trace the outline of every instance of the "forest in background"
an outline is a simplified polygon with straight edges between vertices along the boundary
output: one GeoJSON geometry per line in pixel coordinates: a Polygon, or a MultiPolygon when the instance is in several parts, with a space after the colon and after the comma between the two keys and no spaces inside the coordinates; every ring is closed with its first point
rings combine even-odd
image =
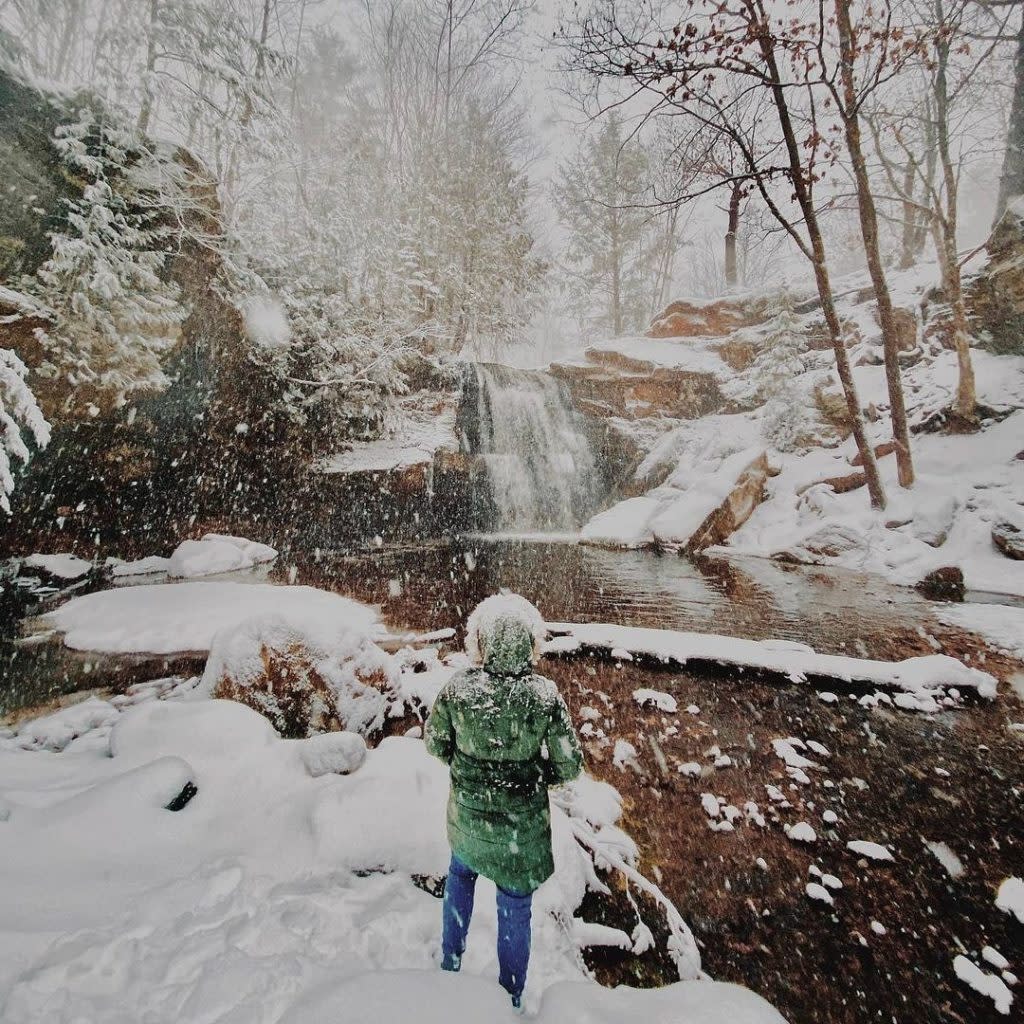
{"type": "Polygon", "coordinates": [[[883,6],[742,3],[735,11],[695,1],[681,20],[676,5],[653,2],[551,8],[521,0],[400,0],[340,6],[312,0],[6,1],[0,5],[0,51],[11,74],[65,96],[52,139],[67,193],[32,226],[37,245],[9,233],[0,252],[0,278],[21,310],[41,320],[24,352],[5,350],[3,491],[11,492],[17,467],[55,426],[134,416],[134,405],[188,378],[180,354],[199,295],[238,309],[246,330],[194,370],[193,389],[218,372],[233,395],[214,415],[222,440],[282,442],[323,452],[393,428],[397,397],[451,355],[515,358],[517,346],[562,347],[642,329],[666,302],[683,294],[719,295],[788,282],[800,295],[818,293],[875,505],[884,503],[845,357],[849,332],[836,314],[831,281],[867,263],[879,302],[902,482],[913,480],[896,354],[898,325],[885,270],[933,260],[962,372],[955,413],[964,430],[976,425],[967,314],[959,268],[965,246],[983,243],[993,218],[1021,188],[1023,29],[1017,0],[907,0],[883,6]],[[533,175],[542,144],[530,106],[556,80],[564,126],[580,126],[556,154],[550,181],[533,175]],[[168,268],[187,249],[202,266],[197,289],[168,268]]]}

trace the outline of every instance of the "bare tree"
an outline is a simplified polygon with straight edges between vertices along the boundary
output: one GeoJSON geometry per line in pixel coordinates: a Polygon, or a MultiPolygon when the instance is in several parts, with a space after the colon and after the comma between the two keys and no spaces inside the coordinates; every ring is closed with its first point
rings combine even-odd
{"type": "Polygon", "coordinates": [[[824,79],[829,82],[842,122],[855,183],[862,240],[877,305],[883,342],[884,358],[893,434],[895,440],[899,483],[904,487],[911,487],[915,481],[899,360],[899,333],[881,252],[876,208],[862,143],[860,110],[865,98],[882,81],[897,41],[887,18],[880,31],[875,25],[853,27],[849,0],[834,0],[839,43],[839,86],[833,85],[827,69],[823,45],[819,45],[824,79]],[[856,75],[857,56],[864,56],[868,68],[859,82],[856,75]]]}
{"type": "Polygon", "coordinates": [[[633,101],[646,97],[649,117],[669,112],[689,119],[729,141],[743,157],[738,173],[690,193],[689,199],[732,185],[737,177],[751,185],[813,269],[818,294],[872,504],[883,509],[887,501],[867,433],[831,283],[816,185],[839,155],[824,122],[817,94],[822,85],[818,72],[817,47],[821,29],[820,20],[780,19],[769,11],[764,0],[740,0],[730,7],[710,0],[695,0],[685,24],[660,25],[652,12],[648,18],[620,16],[614,3],[607,3],[563,31],[569,68],[597,82],[616,79],[630,84],[633,101]],[[772,116],[753,122],[738,115],[739,105],[753,93],[763,97],[772,116]],[[776,188],[778,182],[788,186],[794,210],[776,188]]]}

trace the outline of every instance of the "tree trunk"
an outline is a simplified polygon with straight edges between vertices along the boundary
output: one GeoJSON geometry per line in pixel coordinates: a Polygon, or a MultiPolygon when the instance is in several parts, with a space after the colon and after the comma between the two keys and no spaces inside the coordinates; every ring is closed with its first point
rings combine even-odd
{"type": "Polygon", "coordinates": [[[1010,200],[1017,196],[1024,195],[1024,17],[1022,17],[1022,24],[1018,34],[1014,78],[1014,87],[1005,154],[1001,175],[995,217],[996,223],[1002,216],[1010,200]]]}
{"type": "MultiPolygon", "coordinates": [[[[949,142],[949,102],[946,72],[950,43],[948,37],[940,37],[936,45],[937,64],[934,85],[936,105],[936,134],[937,152],[943,176],[944,192],[944,209],[938,218],[941,241],[939,257],[943,270],[944,284],[953,319],[953,342],[957,353],[959,373],[957,395],[952,411],[952,420],[960,431],[978,429],[975,381],[970,351],[967,319],[957,252],[958,170],[954,165],[949,142]]],[[[941,6],[937,4],[937,12],[941,12],[941,6]]]]}
{"type": "Polygon", "coordinates": [[[970,352],[968,320],[955,244],[950,246],[947,231],[940,217],[935,217],[934,240],[939,264],[943,290],[948,298],[951,315],[952,340],[958,363],[958,381],[957,396],[953,406],[952,425],[957,431],[969,431],[978,429],[976,406],[976,384],[970,352]]]}
{"type": "Polygon", "coordinates": [[[725,237],[725,281],[727,289],[734,289],[737,285],[737,239],[740,217],[740,206],[742,198],[742,189],[739,184],[733,184],[730,194],[728,210],[728,225],[725,237]]]}
{"type": "Polygon", "coordinates": [[[787,151],[793,188],[803,216],[810,243],[816,284],[846,402],[852,430],[861,459],[872,507],[883,510],[887,503],[873,448],[867,437],[859,399],[841,326],[835,306],[826,260],[826,253],[815,206],[804,175],[804,169],[796,134],[788,108],[788,103],[772,45],[771,34],[767,29],[759,34],[758,43],[771,76],[770,88],[782,130],[787,151]]]}
{"type": "Polygon", "coordinates": [[[150,15],[147,42],[147,53],[143,89],[143,100],[139,113],[136,126],[139,133],[144,134],[148,131],[149,123],[152,112],[153,84],[151,78],[155,69],[157,24],[159,13],[159,0],[150,0],[150,15]]]}
{"type": "Polygon", "coordinates": [[[902,222],[900,269],[908,269],[915,264],[918,253],[915,244],[918,232],[918,211],[917,206],[913,201],[916,176],[916,167],[914,159],[908,157],[904,172],[901,195],[903,196],[902,209],[903,224],[902,222]]]}
{"type": "Polygon", "coordinates": [[[618,215],[618,210],[613,207],[610,212],[611,219],[611,316],[613,335],[619,337],[623,331],[621,303],[621,282],[622,270],[621,263],[622,257],[620,247],[618,215]]]}
{"type": "Polygon", "coordinates": [[[854,59],[853,34],[848,0],[835,0],[840,49],[840,71],[844,101],[840,109],[856,187],[860,225],[867,263],[877,304],[882,335],[887,386],[893,435],[897,445],[896,452],[899,484],[907,489],[914,484],[914,473],[900,367],[898,359],[899,335],[879,245],[877,215],[862,147],[853,64],[854,59]]]}

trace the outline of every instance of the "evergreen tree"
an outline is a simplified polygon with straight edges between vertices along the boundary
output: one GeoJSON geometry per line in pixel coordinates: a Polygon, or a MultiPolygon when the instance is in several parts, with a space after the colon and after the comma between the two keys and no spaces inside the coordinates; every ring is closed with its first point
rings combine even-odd
{"type": "Polygon", "coordinates": [[[26,382],[27,370],[25,365],[13,351],[0,348],[0,509],[10,514],[9,496],[15,485],[13,459],[28,463],[30,452],[23,435],[27,430],[38,447],[45,447],[50,437],[49,427],[32,392],[26,382]]]}
{"type": "Polygon", "coordinates": [[[169,228],[161,224],[161,207],[147,187],[152,158],[132,149],[132,131],[109,120],[95,121],[91,113],[83,113],[79,120],[58,130],[56,145],[69,172],[85,181],[81,197],[68,201],[65,228],[52,234],[52,256],[23,284],[24,290],[46,305],[54,313],[54,325],[39,336],[45,354],[36,372],[42,382],[39,391],[46,410],[78,415],[121,406],[135,393],[160,389],[167,384],[160,359],[176,342],[186,311],[178,300],[178,287],[162,279],[169,228]]]}
{"type": "Polygon", "coordinates": [[[787,290],[781,296],[779,310],[769,322],[760,350],[752,368],[758,379],[758,397],[765,403],[762,421],[766,438],[781,451],[793,450],[808,435],[809,425],[807,409],[810,404],[809,395],[798,395],[798,385],[794,382],[805,372],[803,353],[806,347],[806,335],[798,317],[794,312],[792,298],[787,290]]]}
{"type": "Polygon", "coordinates": [[[575,156],[563,168],[555,189],[556,206],[568,233],[568,254],[572,273],[579,285],[577,291],[585,304],[595,294],[604,298],[604,309],[599,317],[591,318],[614,336],[640,327],[648,317],[652,259],[656,256],[649,234],[651,216],[642,207],[648,159],[637,141],[625,139],[620,121],[613,114],[594,138],[586,141],[575,156]]]}

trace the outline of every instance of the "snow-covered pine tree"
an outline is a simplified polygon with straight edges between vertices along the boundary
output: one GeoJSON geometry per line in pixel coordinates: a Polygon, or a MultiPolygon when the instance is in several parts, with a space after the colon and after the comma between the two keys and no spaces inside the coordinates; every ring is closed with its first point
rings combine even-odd
{"type": "Polygon", "coordinates": [[[751,369],[757,381],[757,396],[765,403],[762,422],[766,439],[782,452],[798,447],[800,439],[807,436],[809,425],[809,396],[801,393],[796,381],[805,371],[803,352],[806,346],[805,332],[794,310],[792,297],[786,289],[780,297],[778,311],[768,324],[761,348],[751,369]]]}
{"type": "Polygon", "coordinates": [[[13,459],[26,463],[31,455],[24,436],[26,430],[39,448],[45,447],[50,437],[50,429],[32,392],[26,382],[27,367],[13,351],[0,348],[0,509],[10,514],[9,496],[15,487],[13,459]]]}
{"type": "Polygon", "coordinates": [[[45,356],[35,373],[40,380],[39,395],[47,412],[73,417],[121,407],[136,393],[157,390],[168,384],[160,361],[178,338],[180,324],[186,314],[176,286],[162,278],[169,227],[162,223],[163,208],[151,190],[156,175],[147,174],[154,157],[134,149],[131,130],[109,119],[84,111],[77,121],[59,129],[54,142],[70,174],[85,180],[81,198],[69,200],[64,229],[51,234],[52,255],[33,276],[24,279],[23,288],[55,313],[54,325],[38,335],[45,356]]]}

